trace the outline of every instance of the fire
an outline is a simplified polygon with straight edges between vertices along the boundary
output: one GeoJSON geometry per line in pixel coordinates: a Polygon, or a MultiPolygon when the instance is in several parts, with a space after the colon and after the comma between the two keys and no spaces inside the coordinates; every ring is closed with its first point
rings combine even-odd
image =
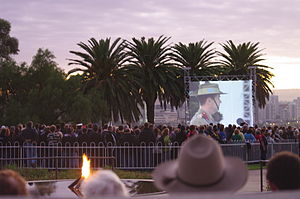
{"type": "Polygon", "coordinates": [[[83,160],[81,174],[84,179],[87,179],[89,177],[90,173],[90,161],[86,155],[84,154],[83,153],[82,160],[83,160]]]}

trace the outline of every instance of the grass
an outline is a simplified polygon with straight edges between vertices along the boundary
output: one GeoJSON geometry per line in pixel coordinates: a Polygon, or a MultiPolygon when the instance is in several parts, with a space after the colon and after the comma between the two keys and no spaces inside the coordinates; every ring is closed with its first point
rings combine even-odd
{"type": "MultiPolygon", "coordinates": [[[[247,166],[248,170],[260,170],[260,164],[248,164],[247,166]]],[[[263,169],[266,169],[266,166],[263,166],[263,169]]]]}
{"type": "MultiPolygon", "coordinates": [[[[16,171],[22,175],[27,181],[38,180],[55,180],[56,178],[56,174],[55,170],[42,169],[26,168],[18,168],[14,165],[10,165],[5,167],[6,169],[10,169],[16,171]]],[[[151,179],[151,171],[137,171],[121,170],[115,169],[114,172],[122,179],[151,179]]],[[[69,169],[67,170],[59,170],[57,173],[57,179],[74,179],[78,178],[81,174],[81,173],[80,169],[69,169]]]]}
{"type": "MultiPolygon", "coordinates": [[[[18,168],[14,165],[10,165],[4,168],[9,169],[11,169],[16,171],[22,175],[27,181],[38,180],[55,180],[56,178],[56,174],[55,170],[41,169],[24,169],[18,168]]],[[[122,179],[152,179],[150,170],[146,171],[139,171],[121,170],[115,169],[114,172],[122,179]]],[[[66,170],[59,170],[57,174],[57,178],[60,179],[74,179],[78,178],[81,174],[81,171],[78,169],[70,169],[66,170]]],[[[249,171],[250,170],[259,170],[261,165],[257,164],[249,164],[251,165],[247,165],[249,171]]]]}

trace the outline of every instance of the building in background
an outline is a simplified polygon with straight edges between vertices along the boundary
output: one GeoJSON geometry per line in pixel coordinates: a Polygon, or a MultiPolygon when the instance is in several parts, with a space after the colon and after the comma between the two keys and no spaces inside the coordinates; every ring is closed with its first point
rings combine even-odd
{"type": "Polygon", "coordinates": [[[299,121],[300,119],[300,97],[299,97],[295,99],[294,102],[296,106],[296,116],[299,121]]]}
{"type": "Polygon", "coordinates": [[[279,101],[279,97],[276,95],[272,95],[264,108],[263,109],[259,109],[258,114],[258,124],[300,124],[300,97],[297,98],[292,101],[279,101]]]}

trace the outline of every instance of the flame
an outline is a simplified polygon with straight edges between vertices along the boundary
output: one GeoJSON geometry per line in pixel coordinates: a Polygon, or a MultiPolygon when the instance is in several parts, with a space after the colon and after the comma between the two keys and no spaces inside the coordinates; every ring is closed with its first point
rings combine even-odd
{"type": "Polygon", "coordinates": [[[90,173],[90,161],[86,155],[84,154],[83,153],[82,159],[83,161],[81,173],[82,173],[81,176],[85,179],[87,179],[89,177],[90,173]]]}

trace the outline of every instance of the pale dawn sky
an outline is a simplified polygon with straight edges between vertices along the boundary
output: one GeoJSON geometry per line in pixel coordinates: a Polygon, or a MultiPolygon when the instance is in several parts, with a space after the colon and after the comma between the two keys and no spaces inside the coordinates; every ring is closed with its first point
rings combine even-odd
{"type": "Polygon", "coordinates": [[[300,1],[296,0],[188,0],[113,0],[107,1],[101,0],[0,0],[0,17],[9,21],[12,26],[11,35],[19,40],[20,54],[14,57],[18,62],[25,61],[30,64],[33,55],[37,52],[37,48],[47,48],[53,52],[60,67],[67,71],[71,69],[66,58],[74,58],[68,51],[73,50],[79,50],[76,44],[80,42],[85,42],[93,36],[97,39],[109,37],[113,39],[119,37],[129,40],[133,37],[157,37],[161,35],[171,37],[170,43],[184,42],[182,43],[196,42],[204,39],[210,42],[215,42],[213,47],[220,51],[219,43],[224,43],[228,40],[232,40],[236,43],[247,42],[259,42],[266,59],[264,63],[274,68],[273,73],[277,76],[272,80],[276,89],[283,89],[300,88],[299,76],[300,72],[300,1]]]}

